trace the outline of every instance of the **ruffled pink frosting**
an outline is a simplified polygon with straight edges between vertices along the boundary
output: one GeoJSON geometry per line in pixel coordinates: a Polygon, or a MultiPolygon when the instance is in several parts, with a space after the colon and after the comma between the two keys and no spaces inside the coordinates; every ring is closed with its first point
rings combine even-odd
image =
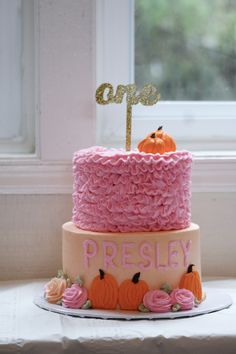
{"type": "Polygon", "coordinates": [[[186,289],[174,289],[170,294],[172,305],[179,304],[181,310],[191,310],[194,306],[194,296],[192,292],[186,289]]]}
{"type": "Polygon", "coordinates": [[[128,152],[116,149],[108,149],[101,147],[93,147],[88,149],[80,150],[74,154],[73,165],[74,182],[73,205],[73,221],[76,226],[85,230],[105,232],[125,232],[170,230],[187,228],[190,224],[190,182],[192,157],[190,153],[186,151],[170,152],[163,155],[134,151],[128,152]]]}
{"type": "Polygon", "coordinates": [[[65,289],[63,297],[62,304],[64,307],[76,309],[81,308],[86,302],[88,298],[88,293],[86,288],[82,287],[78,284],[74,284],[69,288],[65,289]]]}
{"type": "Polygon", "coordinates": [[[144,295],[143,302],[144,306],[152,312],[162,313],[169,312],[171,309],[172,304],[171,301],[170,295],[164,291],[160,290],[150,290],[144,295]]]}

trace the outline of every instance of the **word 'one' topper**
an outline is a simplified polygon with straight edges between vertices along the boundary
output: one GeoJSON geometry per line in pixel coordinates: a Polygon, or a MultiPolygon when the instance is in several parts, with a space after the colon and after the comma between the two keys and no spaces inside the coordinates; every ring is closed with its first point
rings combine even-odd
{"type": "Polygon", "coordinates": [[[150,84],[146,84],[141,91],[137,94],[137,89],[135,84],[123,85],[118,85],[115,94],[114,93],[113,86],[109,83],[103,83],[97,88],[96,93],[96,101],[98,104],[105,105],[111,103],[121,103],[125,94],[126,94],[126,104],[127,102],[126,111],[126,151],[130,151],[131,147],[131,141],[132,109],[132,105],[136,105],[136,104],[140,103],[147,106],[156,104],[160,100],[160,95],[158,92],[156,87],[150,84]],[[108,90],[108,91],[105,97],[105,91],[108,90]]]}

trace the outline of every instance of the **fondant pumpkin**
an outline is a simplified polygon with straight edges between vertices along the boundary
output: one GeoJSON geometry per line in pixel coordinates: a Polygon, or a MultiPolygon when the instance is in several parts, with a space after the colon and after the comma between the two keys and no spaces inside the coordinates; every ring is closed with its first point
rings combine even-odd
{"type": "Polygon", "coordinates": [[[176,151],[176,146],[175,142],[171,136],[163,131],[162,126],[161,126],[155,131],[150,134],[138,144],[138,148],[140,152],[164,154],[165,152],[176,151]]]}
{"type": "Polygon", "coordinates": [[[92,303],[92,307],[96,309],[116,309],[118,300],[118,285],[116,280],[112,275],[108,274],[106,274],[102,269],[98,269],[100,274],[93,279],[90,290],[89,291],[89,299],[90,299],[92,303]]]}
{"type": "Polygon", "coordinates": [[[179,288],[183,288],[191,291],[200,303],[202,300],[202,286],[200,277],[198,272],[193,270],[193,264],[190,264],[188,267],[187,272],[182,277],[180,281],[179,288]]]}
{"type": "Polygon", "coordinates": [[[139,305],[143,302],[143,298],[145,294],[149,289],[148,284],[144,281],[139,279],[140,277],[140,272],[139,272],[135,274],[134,275],[132,279],[127,279],[122,282],[119,288],[119,296],[118,302],[121,310],[138,310],[139,305]]]}

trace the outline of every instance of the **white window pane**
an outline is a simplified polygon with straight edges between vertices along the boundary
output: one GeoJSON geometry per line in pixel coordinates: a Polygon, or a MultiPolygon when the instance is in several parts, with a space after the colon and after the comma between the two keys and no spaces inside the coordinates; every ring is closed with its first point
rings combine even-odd
{"type": "Polygon", "coordinates": [[[21,15],[21,0],[1,0],[0,3],[0,78],[1,76],[0,85],[0,121],[1,127],[0,134],[0,138],[10,139],[19,135],[20,127],[20,114],[22,110],[21,107],[21,68],[22,46],[21,15]]]}
{"type": "Polygon", "coordinates": [[[33,1],[25,0],[0,0],[0,153],[30,153],[34,152],[34,95],[33,91],[34,73],[32,72],[34,57],[32,52],[33,48],[33,1]]]}
{"type": "Polygon", "coordinates": [[[186,1],[158,0],[135,0],[135,80],[140,85],[150,81],[156,83],[159,87],[163,100],[173,100],[184,101],[189,100],[196,101],[201,100],[205,101],[226,100],[234,101],[236,97],[236,2],[229,0],[214,0],[214,2],[206,0],[190,0],[186,1]]]}
{"type": "Polygon", "coordinates": [[[158,86],[161,96],[161,102],[148,110],[144,107],[139,106],[135,107],[135,122],[136,130],[135,134],[136,142],[142,136],[142,132],[155,129],[158,124],[163,126],[175,136],[179,147],[199,151],[229,151],[236,150],[236,53],[235,49],[236,39],[236,2],[228,0],[216,0],[212,2],[205,0],[180,0],[175,2],[170,0],[134,0],[135,10],[135,62],[134,66],[135,76],[135,81],[141,88],[146,82],[151,82],[158,86]]]}

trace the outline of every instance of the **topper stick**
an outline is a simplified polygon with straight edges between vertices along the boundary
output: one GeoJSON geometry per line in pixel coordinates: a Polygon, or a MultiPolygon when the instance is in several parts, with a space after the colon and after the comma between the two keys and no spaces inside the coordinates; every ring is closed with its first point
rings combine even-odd
{"type": "Polygon", "coordinates": [[[130,151],[131,149],[131,138],[132,120],[132,105],[129,103],[127,103],[126,112],[126,151],[130,151]]]}

